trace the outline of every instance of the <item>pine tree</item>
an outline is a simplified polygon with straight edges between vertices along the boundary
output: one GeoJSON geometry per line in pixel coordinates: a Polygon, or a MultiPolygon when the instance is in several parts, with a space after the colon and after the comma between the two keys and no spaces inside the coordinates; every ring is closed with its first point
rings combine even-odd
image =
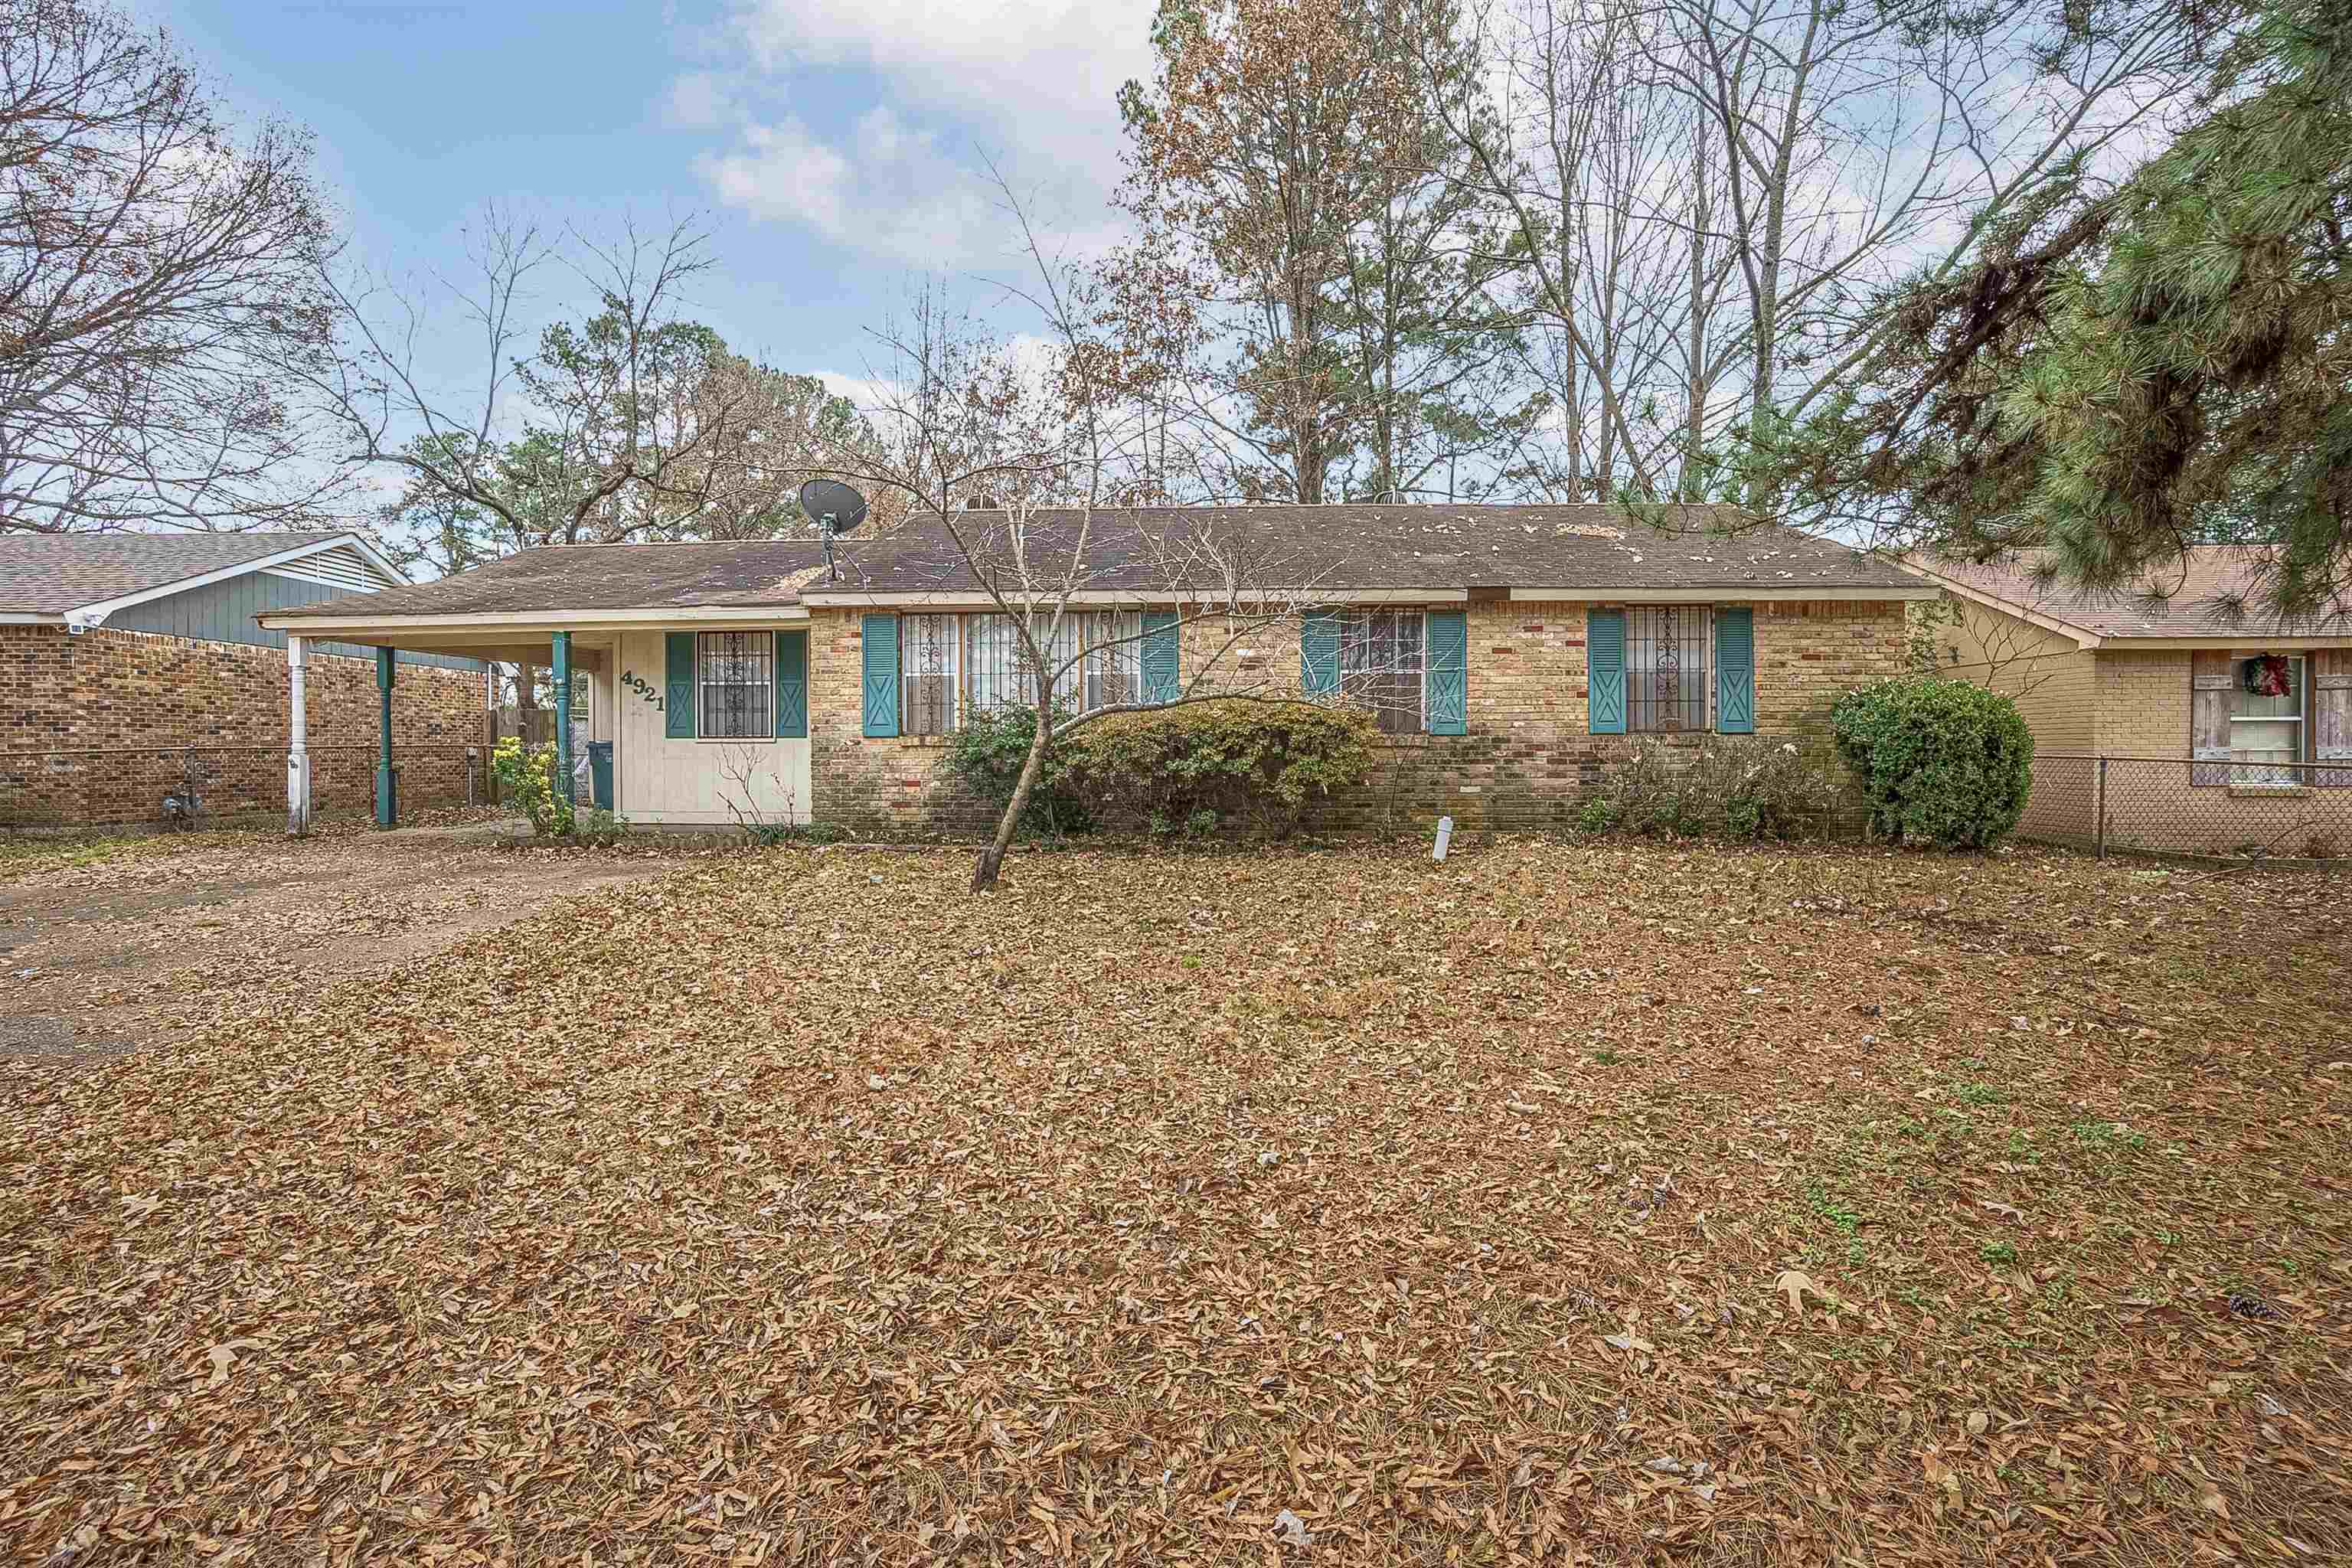
{"type": "Polygon", "coordinates": [[[2220,51],[2200,117],[2111,192],[2095,192],[2079,170],[2002,225],[1989,226],[1977,263],[1961,275],[1892,300],[1895,353],[1829,417],[1813,422],[1782,457],[1815,489],[1908,512],[1907,539],[1979,558],[2018,548],[2040,549],[2055,576],[2090,590],[2123,594],[2161,576],[2193,543],[2252,542],[2256,591],[2231,610],[2302,623],[2352,616],[2352,8],[2321,0],[2269,0],[2250,13],[2220,51]]]}

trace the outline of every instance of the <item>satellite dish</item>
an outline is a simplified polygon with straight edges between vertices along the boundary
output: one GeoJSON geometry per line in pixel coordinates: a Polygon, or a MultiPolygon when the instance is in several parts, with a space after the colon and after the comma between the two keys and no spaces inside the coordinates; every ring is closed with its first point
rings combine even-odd
{"type": "Polygon", "coordinates": [[[855,530],[865,519],[868,509],[866,498],[848,484],[828,479],[817,479],[805,482],[799,491],[798,500],[805,515],[825,528],[829,534],[844,534],[855,530]]]}

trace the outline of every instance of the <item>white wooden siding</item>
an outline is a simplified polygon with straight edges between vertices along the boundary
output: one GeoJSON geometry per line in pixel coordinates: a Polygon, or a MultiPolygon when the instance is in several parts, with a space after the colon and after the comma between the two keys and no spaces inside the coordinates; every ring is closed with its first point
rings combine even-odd
{"type": "Polygon", "coordinates": [[[662,632],[631,632],[619,637],[612,683],[599,682],[600,710],[611,712],[616,727],[616,814],[631,823],[732,826],[739,817],[728,808],[730,797],[740,809],[750,802],[768,821],[808,822],[812,805],[810,743],[807,740],[676,740],[666,737],[666,712],[648,699],[666,691],[666,645],[662,632]],[[632,672],[650,689],[642,693],[620,679],[632,672]]]}

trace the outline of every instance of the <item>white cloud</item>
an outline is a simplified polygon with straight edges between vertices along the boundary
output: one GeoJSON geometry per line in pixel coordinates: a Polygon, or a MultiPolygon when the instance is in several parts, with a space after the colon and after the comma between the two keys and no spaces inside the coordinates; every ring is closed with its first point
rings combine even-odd
{"type": "Polygon", "coordinates": [[[660,122],[668,129],[689,131],[715,131],[728,124],[735,113],[734,91],[730,79],[719,72],[692,70],[673,79],[660,107],[660,122]]]}
{"type": "Polygon", "coordinates": [[[909,126],[887,106],[877,106],[861,115],[844,147],[829,146],[796,117],[740,125],[734,148],[699,159],[698,168],[723,203],[756,219],[799,223],[844,247],[922,267],[961,266],[983,258],[987,233],[1002,225],[981,188],[946,155],[936,134],[909,126]]]}
{"type": "Polygon", "coordinates": [[[898,395],[898,384],[887,378],[820,371],[815,374],[829,393],[846,398],[861,411],[872,411],[885,406],[898,395]]]}
{"type": "Polygon", "coordinates": [[[1119,173],[1118,85],[1150,71],[1150,0],[749,0],[736,10],[723,36],[740,58],[720,69],[690,72],[671,85],[663,118],[691,129],[732,125],[734,144],[698,162],[720,200],[755,217],[802,222],[835,243],[891,259],[950,267],[1001,258],[1009,247],[1005,218],[979,169],[983,151],[1054,230],[1077,225],[1089,249],[1108,240],[1104,206],[1119,173]],[[835,94],[859,71],[873,73],[877,92],[845,135],[821,136],[802,111],[746,107],[758,100],[783,104],[814,82],[835,94]]]}

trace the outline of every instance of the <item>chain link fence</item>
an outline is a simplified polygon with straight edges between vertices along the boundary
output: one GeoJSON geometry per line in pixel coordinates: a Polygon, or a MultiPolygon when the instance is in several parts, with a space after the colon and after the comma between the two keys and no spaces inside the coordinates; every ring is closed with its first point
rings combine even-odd
{"type": "MultiPolygon", "coordinates": [[[[286,808],[287,752],[281,748],[160,747],[0,752],[0,830],[215,825],[283,817],[286,808]]],[[[401,810],[477,804],[487,798],[486,758],[478,746],[444,745],[398,748],[394,754],[401,810]]],[[[373,811],[377,748],[364,744],[311,746],[313,811],[321,815],[373,811]]]]}
{"type": "Polygon", "coordinates": [[[2352,763],[2295,763],[2038,753],[2033,759],[2032,793],[2017,835],[2023,838],[2091,849],[2217,858],[2328,861],[2352,858],[2352,763]]]}

